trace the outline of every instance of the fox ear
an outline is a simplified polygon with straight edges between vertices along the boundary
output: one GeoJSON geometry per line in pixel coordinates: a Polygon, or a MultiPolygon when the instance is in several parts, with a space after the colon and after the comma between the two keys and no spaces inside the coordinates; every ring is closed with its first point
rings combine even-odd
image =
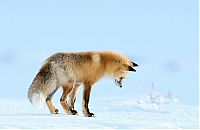
{"type": "Polygon", "coordinates": [[[137,63],[132,62],[132,65],[135,67],[139,66],[137,65],[139,64],[135,64],[137,63]]]}
{"type": "Polygon", "coordinates": [[[128,71],[132,71],[136,72],[136,71],[132,66],[128,66],[128,71]]]}
{"type": "Polygon", "coordinates": [[[136,71],[132,66],[125,64],[122,65],[122,70],[127,71],[132,71],[136,72],[136,71]]]}

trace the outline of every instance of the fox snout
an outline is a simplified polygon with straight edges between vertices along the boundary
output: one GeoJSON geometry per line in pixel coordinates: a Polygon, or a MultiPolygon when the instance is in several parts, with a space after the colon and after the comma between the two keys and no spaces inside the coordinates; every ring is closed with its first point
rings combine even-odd
{"type": "Polygon", "coordinates": [[[120,79],[115,79],[115,83],[118,87],[122,88],[122,81],[123,77],[118,78],[120,79]]]}

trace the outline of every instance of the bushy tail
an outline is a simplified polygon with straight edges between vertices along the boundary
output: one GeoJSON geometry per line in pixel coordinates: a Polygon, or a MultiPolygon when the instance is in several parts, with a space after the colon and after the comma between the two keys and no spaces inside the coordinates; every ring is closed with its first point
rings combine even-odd
{"type": "Polygon", "coordinates": [[[33,96],[29,98],[29,99],[32,104],[38,108],[44,108],[46,104],[46,96],[43,95],[45,94],[39,93],[35,93],[32,95],[33,96]]]}
{"type": "Polygon", "coordinates": [[[29,100],[32,104],[38,108],[44,108],[46,104],[46,102],[47,96],[41,92],[37,92],[34,88],[33,90],[33,86],[31,86],[28,92],[28,96],[29,100]]]}
{"type": "Polygon", "coordinates": [[[51,96],[52,92],[54,92],[56,88],[56,84],[52,77],[53,75],[51,71],[51,65],[49,63],[51,59],[51,56],[44,61],[44,62],[39,72],[36,76],[32,83],[30,88],[29,89],[28,93],[28,97],[31,103],[36,106],[40,108],[42,108],[46,105],[46,101],[47,97],[51,96]]]}

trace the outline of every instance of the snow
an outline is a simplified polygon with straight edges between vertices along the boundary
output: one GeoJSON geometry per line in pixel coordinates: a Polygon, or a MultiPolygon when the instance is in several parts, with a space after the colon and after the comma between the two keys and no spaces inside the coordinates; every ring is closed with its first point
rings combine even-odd
{"type": "MultiPolygon", "coordinates": [[[[167,0],[163,1],[155,0],[139,0],[117,1],[113,0],[105,1],[85,1],[81,0],[77,1],[43,1],[39,0],[29,1],[22,0],[18,1],[2,1],[0,3],[0,32],[1,36],[0,41],[0,75],[1,79],[0,94],[0,129],[8,128],[13,129],[32,129],[36,128],[41,129],[100,128],[118,129],[125,128],[135,129],[176,128],[199,128],[199,39],[199,5],[198,0],[167,0]],[[91,111],[95,113],[96,117],[92,118],[85,118],[81,112],[81,97],[77,98],[75,109],[79,112],[78,116],[66,115],[59,103],[59,98],[62,94],[58,94],[58,99],[53,100],[60,113],[59,115],[51,115],[46,107],[43,109],[37,109],[26,99],[28,90],[44,59],[57,52],[103,51],[101,50],[112,50],[122,53],[133,61],[139,64],[137,72],[129,75],[126,79],[121,90],[115,87],[113,81],[106,79],[98,82],[95,86],[102,86],[94,89],[91,95],[90,107],[91,111]],[[169,92],[166,94],[158,93],[168,91],[172,91],[176,96],[169,92]],[[150,87],[154,91],[148,94],[150,87]],[[150,82],[153,85],[149,87],[150,82]]],[[[37,98],[32,101],[38,103],[37,102],[37,98]]]]}
{"type": "Polygon", "coordinates": [[[37,109],[29,103],[28,98],[27,100],[17,99],[0,99],[0,129],[75,129],[92,129],[96,128],[101,129],[145,129],[149,128],[153,129],[157,128],[161,129],[172,128],[187,128],[194,129],[199,128],[199,114],[198,107],[183,105],[175,96],[168,94],[158,94],[152,93],[135,97],[107,97],[97,98],[91,99],[90,106],[90,110],[95,113],[96,117],[84,117],[81,111],[81,101],[76,102],[75,108],[79,111],[79,115],[68,115],[64,113],[59,104],[59,102],[55,102],[56,106],[59,110],[60,114],[56,115],[49,114],[48,108],[42,109],[37,109]]]}

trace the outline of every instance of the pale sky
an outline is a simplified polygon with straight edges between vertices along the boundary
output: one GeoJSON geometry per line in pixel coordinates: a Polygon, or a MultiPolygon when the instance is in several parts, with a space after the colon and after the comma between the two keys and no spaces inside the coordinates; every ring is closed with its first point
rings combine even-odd
{"type": "Polygon", "coordinates": [[[198,105],[198,96],[199,92],[198,75],[198,0],[104,0],[80,0],[72,1],[62,0],[58,1],[46,0],[42,1],[38,0],[31,1],[21,0],[8,0],[4,1],[0,1],[0,79],[1,85],[0,98],[26,98],[28,89],[34,77],[38,71],[43,60],[52,54],[59,51],[85,51],[108,50],[118,51],[127,56],[140,65],[137,72],[129,75],[122,90],[116,89],[112,80],[101,80],[96,86],[94,96],[98,97],[103,96],[116,95],[139,95],[149,90],[152,82],[154,82],[157,89],[162,92],[172,91],[182,102],[192,105],[198,105]],[[103,92],[105,88],[108,93],[103,92]]]}

